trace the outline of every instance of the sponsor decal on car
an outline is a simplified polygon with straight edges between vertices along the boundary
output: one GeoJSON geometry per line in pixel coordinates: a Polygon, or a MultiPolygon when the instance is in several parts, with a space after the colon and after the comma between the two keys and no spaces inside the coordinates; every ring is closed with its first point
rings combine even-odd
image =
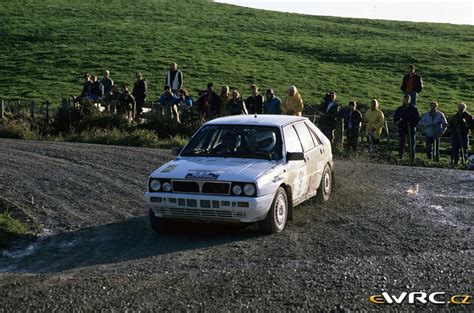
{"type": "Polygon", "coordinates": [[[219,176],[223,173],[225,172],[221,171],[211,171],[193,170],[189,170],[185,177],[187,179],[197,179],[214,180],[218,179],[219,176]]]}

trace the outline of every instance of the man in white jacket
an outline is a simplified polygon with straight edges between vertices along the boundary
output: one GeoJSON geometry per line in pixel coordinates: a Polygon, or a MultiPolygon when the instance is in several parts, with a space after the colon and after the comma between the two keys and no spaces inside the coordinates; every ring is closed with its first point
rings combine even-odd
{"type": "Polygon", "coordinates": [[[438,103],[434,101],[430,103],[430,111],[425,113],[422,117],[419,123],[420,126],[424,127],[424,132],[426,136],[426,154],[428,159],[432,160],[434,155],[434,161],[439,161],[440,152],[439,154],[440,137],[445,131],[447,127],[447,121],[445,116],[442,112],[438,111],[438,103]]]}

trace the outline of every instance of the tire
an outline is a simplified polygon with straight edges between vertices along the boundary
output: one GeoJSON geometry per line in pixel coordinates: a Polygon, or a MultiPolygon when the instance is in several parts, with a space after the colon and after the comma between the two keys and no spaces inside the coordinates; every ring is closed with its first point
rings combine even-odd
{"type": "Polygon", "coordinates": [[[157,233],[162,234],[170,232],[171,228],[171,221],[164,218],[160,218],[155,216],[154,212],[150,209],[149,210],[149,216],[151,228],[157,233]]]}
{"type": "Polygon", "coordinates": [[[259,226],[262,233],[269,234],[273,234],[281,232],[285,227],[287,222],[288,216],[288,200],[286,192],[282,187],[279,187],[274,198],[270,209],[265,220],[261,221],[259,226]]]}
{"type": "Polygon", "coordinates": [[[333,184],[333,179],[332,172],[330,167],[327,163],[324,168],[320,184],[317,191],[317,196],[316,196],[319,202],[323,203],[327,202],[330,198],[332,190],[333,184]]]}

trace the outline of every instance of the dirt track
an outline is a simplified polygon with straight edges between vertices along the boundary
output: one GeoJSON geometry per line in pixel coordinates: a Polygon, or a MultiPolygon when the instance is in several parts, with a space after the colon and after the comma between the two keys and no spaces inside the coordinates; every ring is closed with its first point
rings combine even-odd
{"type": "MultiPolygon", "coordinates": [[[[172,234],[164,236],[153,234],[149,226],[144,198],[147,177],[152,170],[170,158],[168,153],[161,150],[77,144],[0,140],[0,201],[19,208],[21,214],[37,224],[44,235],[35,241],[23,243],[19,249],[0,252],[0,311],[22,310],[119,309],[146,310],[249,310],[382,309],[368,301],[369,296],[385,291],[395,294],[405,291],[444,291],[448,294],[472,294],[473,274],[474,174],[468,172],[434,169],[396,167],[384,165],[337,161],[335,167],[337,182],[332,201],[323,206],[311,201],[299,207],[294,220],[281,235],[260,236],[254,227],[184,224],[172,234]],[[421,190],[415,197],[404,193],[417,182],[421,190]]],[[[403,310],[414,310],[413,306],[404,303],[403,310]]],[[[430,310],[444,307],[429,305],[430,310]]]]}

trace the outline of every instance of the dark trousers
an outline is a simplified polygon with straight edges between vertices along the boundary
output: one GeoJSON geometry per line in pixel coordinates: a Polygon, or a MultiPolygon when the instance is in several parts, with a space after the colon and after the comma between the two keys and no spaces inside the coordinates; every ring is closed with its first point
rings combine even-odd
{"type": "Polygon", "coordinates": [[[416,140],[416,132],[417,131],[413,130],[410,132],[407,130],[400,130],[398,131],[399,139],[399,158],[403,158],[404,151],[406,142],[408,145],[410,158],[413,160],[415,156],[416,140]]]}
{"type": "Polygon", "coordinates": [[[334,138],[335,130],[331,128],[325,127],[323,128],[321,128],[321,130],[326,137],[330,140],[331,144],[332,146],[334,142],[334,138]]]}
{"type": "Polygon", "coordinates": [[[438,138],[427,136],[426,139],[426,153],[428,160],[432,160],[434,155],[434,161],[439,161],[440,155],[440,150],[439,148],[440,144],[440,140],[439,136],[438,138]]]}
{"type": "Polygon", "coordinates": [[[138,117],[143,111],[143,105],[145,101],[145,98],[139,97],[137,97],[135,98],[136,102],[136,108],[135,117],[138,117]]]}
{"type": "Polygon", "coordinates": [[[357,151],[357,148],[359,136],[359,131],[357,130],[351,129],[347,129],[346,137],[347,139],[347,150],[351,150],[355,152],[357,151]]]}
{"type": "Polygon", "coordinates": [[[452,145],[451,154],[451,161],[455,164],[457,164],[459,160],[461,151],[460,152],[461,148],[464,153],[464,160],[468,159],[467,158],[468,138],[467,134],[461,134],[454,132],[453,131],[451,138],[451,147],[452,145]]]}

